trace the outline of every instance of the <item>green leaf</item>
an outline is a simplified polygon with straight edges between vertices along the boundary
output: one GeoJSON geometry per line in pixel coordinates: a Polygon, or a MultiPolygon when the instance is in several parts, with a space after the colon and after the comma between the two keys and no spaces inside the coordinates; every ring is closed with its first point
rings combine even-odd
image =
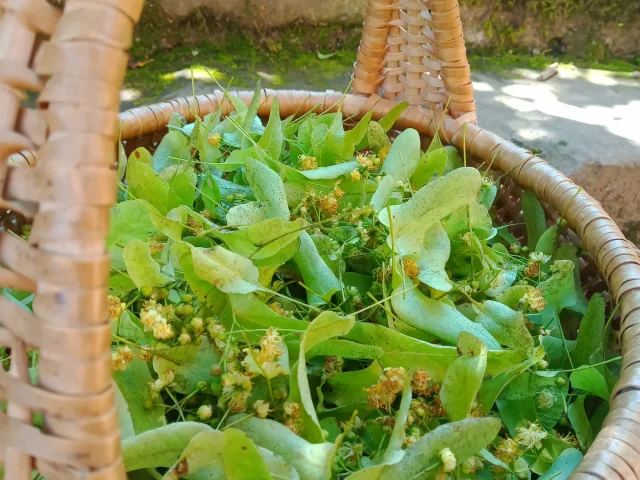
{"type": "Polygon", "coordinates": [[[283,143],[282,125],[280,115],[278,98],[273,98],[268,122],[264,132],[257,144],[259,152],[268,152],[272,161],[278,161],[281,154],[283,143]]]}
{"type": "Polygon", "coordinates": [[[106,240],[106,246],[111,256],[111,265],[119,270],[123,270],[126,268],[123,257],[123,248],[130,240],[137,239],[146,242],[150,236],[156,233],[157,229],[152,222],[149,214],[151,206],[145,202],[138,200],[128,200],[120,203],[112,208],[110,218],[110,226],[109,233],[106,240]]]}
{"type": "Polygon", "coordinates": [[[398,181],[407,183],[414,173],[420,160],[420,137],[417,131],[413,129],[407,129],[400,134],[393,143],[387,155],[382,168],[381,173],[386,175],[379,184],[377,189],[371,201],[373,207],[378,212],[387,205],[398,181]]]}
{"type": "Polygon", "coordinates": [[[130,311],[123,311],[118,321],[114,322],[114,323],[118,328],[117,334],[122,337],[132,340],[141,341],[146,339],[146,335],[143,330],[139,321],[130,311]]]}
{"type": "Polygon", "coordinates": [[[547,255],[554,255],[556,251],[558,238],[559,230],[557,226],[552,226],[546,230],[540,237],[535,247],[535,251],[540,252],[547,255]]]}
{"type": "Polygon", "coordinates": [[[215,313],[218,314],[225,301],[225,295],[211,283],[202,279],[195,271],[193,264],[192,253],[186,242],[178,242],[171,247],[172,262],[175,266],[180,268],[191,289],[195,293],[199,300],[215,313]]]}
{"type": "Polygon", "coordinates": [[[563,451],[551,466],[538,480],[566,480],[582,461],[583,456],[580,451],[574,448],[568,448],[563,451]]]}
{"type": "Polygon", "coordinates": [[[210,369],[212,365],[218,363],[220,359],[218,351],[213,347],[207,337],[201,336],[200,344],[196,345],[195,343],[168,348],[157,351],[153,359],[153,369],[158,374],[164,373],[169,369],[173,369],[175,376],[175,385],[171,386],[174,391],[183,394],[188,394],[192,393],[198,389],[197,384],[200,380],[208,382],[211,380],[210,369]]]}
{"type": "MultiPolygon", "coordinates": [[[[428,433],[421,439],[408,447],[402,460],[395,464],[387,466],[379,478],[383,480],[396,480],[400,478],[419,478],[420,473],[440,461],[438,454],[442,448],[449,447],[460,465],[473,455],[477,454],[491,442],[499,432],[501,425],[500,419],[494,418],[471,418],[439,426],[428,433]]],[[[433,478],[440,469],[436,469],[428,478],[433,478]]]]}
{"type": "Polygon", "coordinates": [[[155,287],[164,285],[170,282],[172,279],[161,272],[160,266],[151,256],[148,244],[138,239],[133,239],[128,242],[124,248],[123,255],[128,274],[137,287],[150,286],[155,287]]]}
{"type": "MultiPolygon", "coordinates": [[[[124,439],[135,436],[133,424],[130,411],[126,401],[123,396],[117,384],[114,389],[116,410],[118,418],[118,423],[119,425],[121,438],[124,439]]],[[[0,479],[5,478],[0,475],[0,479]]]]}
{"type": "Polygon", "coordinates": [[[497,375],[490,377],[483,382],[477,395],[478,403],[482,408],[484,412],[489,412],[503,390],[516,378],[545,357],[545,349],[538,347],[534,349],[533,355],[517,365],[510,366],[509,368],[497,375]]]}
{"type": "Polygon", "coordinates": [[[544,299],[550,306],[554,307],[559,311],[566,307],[575,305],[578,301],[573,275],[574,266],[573,262],[566,260],[556,260],[551,268],[552,275],[542,282],[538,283],[538,288],[542,291],[544,299]]]}
{"type": "Polygon", "coordinates": [[[168,183],[173,195],[178,198],[179,203],[191,208],[195,200],[196,194],[197,175],[193,167],[187,164],[182,164],[169,167],[160,174],[168,183]]]}
{"type": "Polygon", "coordinates": [[[540,238],[547,229],[546,222],[546,215],[540,203],[535,195],[530,192],[525,192],[521,198],[521,204],[527,229],[527,243],[530,250],[534,250],[540,238]]]}
{"type": "Polygon", "coordinates": [[[568,406],[568,416],[577,438],[580,444],[581,448],[586,449],[590,446],[593,441],[593,432],[586,413],[584,405],[586,395],[579,395],[573,403],[568,406]]]}
{"type": "Polygon", "coordinates": [[[575,366],[588,365],[590,356],[600,347],[605,323],[605,305],[603,296],[600,294],[594,294],[590,299],[587,310],[581,322],[575,347],[572,353],[572,359],[575,366]]]}
{"type": "Polygon", "coordinates": [[[598,396],[606,401],[609,401],[609,389],[605,379],[599,371],[594,367],[588,368],[580,369],[571,373],[570,378],[571,384],[573,388],[583,390],[594,395],[598,396]]]}
{"type": "Polygon", "coordinates": [[[283,220],[279,218],[271,218],[231,232],[219,232],[213,233],[219,238],[223,240],[231,250],[252,260],[261,267],[260,260],[267,260],[275,258],[276,261],[268,264],[278,263],[282,264],[291,257],[283,258],[277,254],[292,244],[294,248],[292,255],[299,249],[299,239],[307,223],[303,218],[299,218],[294,221],[283,220]]]}
{"type": "Polygon", "coordinates": [[[139,161],[129,162],[127,170],[127,183],[129,187],[129,192],[134,198],[145,200],[158,209],[159,212],[164,215],[170,210],[181,205],[183,201],[172,190],[168,182],[165,180],[148,165],[139,161]]]}
{"type": "Polygon", "coordinates": [[[411,381],[410,375],[406,377],[401,402],[396,414],[394,427],[386,450],[382,459],[382,463],[393,464],[401,461],[404,456],[403,445],[406,439],[405,428],[407,421],[412,398],[411,381]]]}
{"type": "Polygon", "coordinates": [[[123,143],[118,141],[118,152],[117,173],[117,177],[118,181],[123,181],[125,177],[128,160],[124,147],[123,143]]]}
{"type": "Polygon", "coordinates": [[[436,223],[425,233],[424,246],[418,253],[417,264],[419,268],[419,272],[417,279],[423,283],[439,291],[446,292],[451,290],[452,284],[445,270],[445,266],[449,258],[451,250],[450,240],[447,234],[440,224],[436,223]]]}
{"type": "MultiPolygon", "coordinates": [[[[475,201],[482,183],[481,176],[475,168],[462,168],[453,171],[446,175],[422,187],[409,201],[404,204],[390,207],[392,219],[389,218],[388,210],[382,210],[378,215],[381,222],[388,228],[393,221],[393,232],[396,251],[401,255],[417,253],[422,245],[426,233],[433,224],[459,207],[475,201]]],[[[392,243],[390,235],[387,241],[390,247],[392,243]]]]}
{"type": "Polygon", "coordinates": [[[431,299],[415,288],[403,293],[408,287],[413,285],[409,278],[405,277],[405,286],[401,283],[393,292],[391,301],[394,311],[403,322],[419,330],[428,332],[451,344],[456,344],[461,332],[469,332],[481,340],[491,349],[499,349],[501,344],[481,325],[470,320],[461,313],[454,307],[442,301],[431,299]]]}
{"type": "MultiPolygon", "coordinates": [[[[327,468],[333,448],[331,443],[324,443],[312,444],[292,432],[282,424],[275,421],[246,416],[243,420],[234,424],[234,428],[244,431],[256,444],[270,450],[281,457],[298,472],[301,480],[327,480],[331,478],[331,472],[327,468]]],[[[230,422],[236,422],[236,417],[231,417],[230,422]]]]}
{"type": "Polygon", "coordinates": [[[330,180],[338,178],[349,173],[360,166],[357,161],[351,161],[323,167],[320,167],[313,170],[301,171],[299,172],[308,179],[315,180],[330,180]]]}
{"type": "Polygon", "coordinates": [[[223,453],[222,458],[227,479],[232,480],[271,480],[271,476],[256,447],[253,442],[245,433],[240,430],[232,429],[226,429],[223,435],[223,453]]]}
{"type": "Polygon", "coordinates": [[[391,144],[390,140],[382,126],[377,121],[371,121],[367,128],[367,132],[366,141],[363,140],[356,148],[358,151],[364,148],[368,145],[373,151],[377,153],[384,147],[391,144]]]}
{"type": "Polygon", "coordinates": [[[152,167],[153,167],[153,161],[151,153],[144,147],[139,147],[132,152],[129,156],[128,161],[133,162],[140,161],[152,167]]]}
{"type": "Polygon", "coordinates": [[[475,320],[485,327],[486,330],[501,344],[523,352],[528,356],[532,354],[534,345],[534,340],[526,326],[524,317],[521,312],[513,310],[501,303],[490,300],[486,300],[481,306],[474,305],[474,309],[478,315],[475,320]]]}
{"type": "MultiPolygon", "coordinates": [[[[449,365],[458,357],[457,348],[453,346],[436,345],[410,337],[380,325],[358,322],[345,338],[364,344],[381,347],[384,351],[384,355],[379,361],[386,367],[402,367],[408,370],[424,369],[434,381],[441,382],[444,378],[449,365]]],[[[488,351],[487,375],[495,376],[501,373],[514,364],[520,362],[524,359],[522,353],[508,350],[488,351]]]]}
{"type": "Polygon", "coordinates": [[[462,332],[459,336],[458,349],[461,353],[448,369],[440,391],[440,396],[443,407],[452,421],[465,419],[471,410],[471,405],[480,387],[487,366],[487,346],[481,341],[469,333],[462,332]]]}
{"type": "Polygon", "coordinates": [[[363,390],[376,384],[383,372],[383,368],[377,360],[371,363],[368,367],[362,370],[341,372],[331,377],[326,381],[331,390],[324,393],[324,399],[340,407],[368,402],[368,393],[363,390]]]}
{"type": "Polygon", "coordinates": [[[265,304],[260,301],[252,294],[242,295],[234,294],[230,294],[229,299],[237,320],[244,328],[249,329],[261,328],[263,329],[274,328],[304,332],[309,325],[309,322],[290,317],[284,317],[277,314],[265,304]]]}
{"type": "Polygon", "coordinates": [[[225,293],[250,293],[263,288],[258,283],[259,275],[258,269],[249,259],[218,246],[208,249],[195,247],[187,243],[191,251],[194,271],[201,279],[212,284],[221,291],[225,293]]]}
{"type": "Polygon", "coordinates": [[[434,174],[441,176],[445,173],[448,159],[447,152],[444,148],[441,148],[427,153],[420,158],[416,169],[411,179],[411,184],[419,188],[427,184],[431,179],[434,174]]]}
{"type": "Polygon", "coordinates": [[[247,179],[257,199],[267,203],[267,214],[269,218],[280,218],[285,220],[289,220],[289,210],[283,182],[279,175],[264,164],[251,158],[247,158],[245,166],[247,179]]]}
{"type": "Polygon", "coordinates": [[[414,173],[420,160],[420,135],[416,130],[409,128],[401,133],[393,142],[382,167],[381,172],[390,175],[395,179],[407,183],[414,173]]]}
{"type": "Polygon", "coordinates": [[[255,87],[254,92],[251,103],[246,111],[244,120],[242,126],[244,130],[249,131],[257,114],[260,103],[261,84],[260,80],[258,80],[255,87]]]}
{"type": "Polygon", "coordinates": [[[244,226],[260,222],[269,218],[269,209],[268,205],[255,202],[249,202],[240,205],[236,205],[227,211],[226,218],[227,226],[244,226]]]}
{"type": "MultiPolygon", "coordinates": [[[[178,130],[169,129],[168,133],[163,137],[153,156],[153,166],[156,171],[161,172],[168,167],[179,163],[180,159],[190,159],[189,138],[178,130]]],[[[182,127],[186,122],[183,116],[176,112],[173,112],[169,125],[182,127]]]]}
{"type": "Polygon", "coordinates": [[[384,131],[387,132],[391,129],[396,121],[406,109],[410,104],[407,102],[398,102],[383,116],[378,122],[384,131]]]}
{"type": "Polygon", "coordinates": [[[113,372],[113,378],[123,398],[127,405],[131,417],[133,430],[136,435],[162,426],[166,424],[164,408],[153,401],[148,385],[152,380],[148,365],[143,361],[135,358],[125,371],[117,371],[113,372]],[[152,409],[145,408],[145,403],[150,401],[154,405],[152,409]]]}
{"type": "Polygon", "coordinates": [[[537,414],[535,406],[535,401],[533,397],[526,397],[526,398],[515,400],[497,400],[496,404],[502,420],[507,427],[511,436],[514,437],[517,435],[517,428],[522,427],[528,428],[529,424],[537,421],[537,414]]]}
{"type": "Polygon", "coordinates": [[[372,113],[371,111],[366,113],[354,128],[345,132],[344,137],[344,145],[342,158],[345,159],[351,158],[354,154],[356,147],[366,136],[368,125],[371,119],[372,113]]]}
{"type": "Polygon", "coordinates": [[[355,319],[351,317],[342,317],[331,311],[325,311],[320,314],[309,326],[303,336],[300,346],[300,352],[298,361],[292,370],[297,373],[291,376],[290,401],[300,401],[304,411],[302,417],[305,427],[303,434],[309,441],[320,442],[324,441],[312,398],[307,376],[306,355],[313,347],[324,341],[334,337],[346,335],[355,324],[355,319]]]}
{"type": "Polygon", "coordinates": [[[124,439],[122,443],[122,454],[125,467],[127,472],[148,468],[163,467],[171,467],[180,456],[193,437],[204,431],[212,431],[211,427],[207,424],[191,422],[177,422],[146,432],[131,438],[124,439]]]}
{"type": "Polygon", "coordinates": [[[187,208],[183,206],[179,206],[169,211],[166,216],[161,215],[155,211],[152,210],[150,214],[151,220],[155,228],[172,240],[177,241],[181,241],[183,231],[187,223],[189,217],[187,208]]]}
{"type": "Polygon", "coordinates": [[[384,350],[380,347],[361,344],[342,339],[334,339],[323,342],[315,347],[310,351],[310,355],[329,356],[339,356],[348,359],[353,359],[376,360],[381,358],[384,354],[384,350]]]}
{"type": "MultiPolygon", "coordinates": [[[[120,273],[111,274],[108,281],[109,295],[118,296],[128,293],[137,288],[128,275],[120,273]]],[[[123,266],[123,269],[126,269],[126,266],[123,266]]],[[[113,264],[113,258],[112,260],[112,266],[113,264]]]]}
{"type": "Polygon", "coordinates": [[[201,194],[202,198],[205,208],[211,212],[216,212],[217,207],[222,197],[220,189],[216,181],[214,180],[213,175],[208,174],[204,178],[201,188],[201,194]]]}
{"type": "Polygon", "coordinates": [[[340,290],[340,282],[334,273],[322,258],[315,244],[309,234],[305,231],[300,236],[300,248],[293,258],[302,276],[304,283],[308,289],[307,293],[308,303],[315,305],[322,305],[327,303],[334,293],[340,290]]]}

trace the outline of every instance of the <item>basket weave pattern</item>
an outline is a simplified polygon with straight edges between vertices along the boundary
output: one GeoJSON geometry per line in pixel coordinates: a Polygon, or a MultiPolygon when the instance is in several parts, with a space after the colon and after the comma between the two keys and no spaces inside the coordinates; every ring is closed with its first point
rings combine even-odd
{"type": "MultiPolygon", "coordinates": [[[[0,401],[8,401],[7,414],[0,412],[0,462],[4,462],[7,480],[29,479],[33,467],[50,479],[125,479],[119,452],[119,432],[110,380],[110,329],[106,307],[108,263],[104,248],[110,206],[115,200],[115,143],[120,133],[128,148],[153,145],[164,132],[172,112],[181,112],[190,122],[215,110],[222,101],[225,114],[233,109],[221,92],[138,108],[120,115],[120,129],[117,124],[118,97],[134,23],[140,15],[143,0],[67,0],[63,15],[43,0],[0,0],[5,11],[0,23],[0,154],[16,163],[37,163],[35,168],[2,167],[3,207],[20,210],[34,221],[29,244],[4,231],[0,235],[1,285],[37,292],[33,315],[0,296],[0,345],[11,348],[11,372],[0,371],[0,401]],[[26,348],[38,349],[40,369],[37,387],[30,384],[26,348]],[[41,92],[37,111],[21,108],[20,90],[41,92]],[[32,426],[32,412],[45,413],[42,431],[32,426]],[[51,37],[34,56],[37,32],[51,37]]],[[[497,202],[499,216],[508,223],[521,216],[517,197],[521,188],[534,192],[553,214],[560,213],[569,221],[571,241],[581,239],[593,261],[583,269],[585,288],[598,288],[597,269],[615,301],[621,301],[621,327],[624,355],[622,373],[611,399],[611,410],[598,437],[572,479],[640,479],[640,261],[629,242],[597,202],[545,161],[475,125],[473,94],[456,0],[370,0],[353,81],[354,95],[325,92],[263,90],[259,115],[267,116],[274,98],[278,98],[282,117],[313,110],[337,109],[338,101],[345,115],[357,118],[370,110],[376,120],[402,99],[412,104],[395,124],[398,129],[414,128],[427,138],[439,133],[443,141],[466,150],[470,157],[509,174],[497,202]]],[[[253,92],[235,92],[247,104],[253,92]]]]}

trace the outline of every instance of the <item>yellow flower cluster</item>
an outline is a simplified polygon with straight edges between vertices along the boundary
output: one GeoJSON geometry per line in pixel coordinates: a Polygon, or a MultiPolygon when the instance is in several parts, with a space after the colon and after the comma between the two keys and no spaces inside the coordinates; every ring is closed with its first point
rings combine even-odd
{"type": "Polygon", "coordinates": [[[506,463],[510,463],[523,454],[520,450],[518,443],[514,440],[508,437],[502,439],[495,450],[494,455],[500,460],[506,463]]]}
{"type": "Polygon", "coordinates": [[[247,407],[247,401],[251,393],[252,385],[251,378],[246,374],[239,372],[230,372],[221,376],[221,380],[223,387],[223,395],[219,400],[223,406],[226,404],[232,413],[238,413],[246,411],[247,407]]]}
{"type": "Polygon", "coordinates": [[[529,254],[529,261],[524,271],[524,275],[530,277],[538,277],[540,274],[540,267],[549,261],[551,257],[540,252],[533,252],[529,254]]]}
{"type": "Polygon", "coordinates": [[[541,449],[542,445],[541,441],[547,438],[548,434],[546,431],[542,430],[540,426],[536,423],[532,423],[528,428],[522,427],[515,429],[518,433],[515,440],[518,444],[524,446],[526,451],[534,447],[537,449],[541,449]]]}
{"type": "Polygon", "coordinates": [[[160,373],[158,379],[149,383],[149,387],[152,393],[156,393],[169,386],[173,386],[175,382],[175,373],[173,369],[168,369],[165,371],[160,373]]]}
{"type": "Polygon", "coordinates": [[[318,168],[318,164],[316,158],[316,157],[304,155],[302,155],[299,157],[301,168],[302,166],[302,170],[306,171],[310,170],[314,170],[318,168]]]}
{"type": "Polygon", "coordinates": [[[210,145],[217,147],[220,145],[221,141],[221,136],[217,132],[213,132],[208,136],[207,141],[210,145]]]}
{"type": "Polygon", "coordinates": [[[190,229],[195,236],[199,235],[203,230],[203,226],[201,222],[193,216],[189,216],[187,220],[187,225],[189,229],[190,229]]]}
{"type": "Polygon", "coordinates": [[[112,352],[112,357],[111,362],[113,371],[119,371],[123,372],[127,369],[135,357],[131,350],[130,350],[128,346],[124,346],[122,347],[118,347],[116,351],[112,352]]]}
{"type": "Polygon", "coordinates": [[[145,332],[153,331],[155,338],[159,340],[171,339],[175,335],[172,326],[168,323],[167,316],[173,313],[173,306],[163,306],[157,303],[153,300],[149,301],[145,302],[144,306],[140,313],[140,318],[141,322],[144,327],[145,332]]]}
{"type": "Polygon", "coordinates": [[[521,303],[532,312],[537,312],[541,311],[545,308],[547,304],[540,289],[536,289],[532,291],[525,293],[521,299],[521,303]]]}
{"type": "Polygon", "coordinates": [[[356,168],[349,173],[350,180],[354,182],[357,182],[361,180],[361,175],[360,173],[356,168]]]}
{"type": "Polygon", "coordinates": [[[119,298],[115,296],[108,296],[108,305],[109,315],[111,319],[119,319],[122,313],[126,308],[126,304],[121,302],[119,298]]]}
{"type": "Polygon", "coordinates": [[[285,416],[285,420],[284,425],[295,434],[299,434],[301,425],[301,405],[298,403],[288,401],[284,403],[283,408],[285,416]]]}
{"type": "Polygon", "coordinates": [[[404,272],[411,278],[416,278],[420,273],[420,268],[418,265],[416,260],[409,256],[408,256],[403,259],[404,272]]]}
{"type": "Polygon", "coordinates": [[[150,237],[148,242],[149,248],[152,255],[162,252],[165,246],[165,244],[160,242],[152,237],[150,237]]]}
{"type": "Polygon", "coordinates": [[[406,377],[406,373],[405,368],[386,368],[383,375],[379,378],[378,383],[369,388],[363,389],[369,394],[368,399],[371,404],[378,408],[389,410],[391,405],[395,400],[398,393],[402,391],[406,377]]]}
{"type": "Polygon", "coordinates": [[[366,168],[371,171],[376,169],[380,164],[380,159],[376,157],[372,157],[367,155],[361,154],[357,154],[356,160],[362,167],[366,168]]]}

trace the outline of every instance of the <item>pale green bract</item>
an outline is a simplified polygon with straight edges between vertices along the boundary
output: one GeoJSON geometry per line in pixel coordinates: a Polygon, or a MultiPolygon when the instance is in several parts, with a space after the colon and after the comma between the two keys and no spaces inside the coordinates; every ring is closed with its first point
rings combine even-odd
{"type": "Polygon", "coordinates": [[[394,244],[396,252],[402,255],[418,254],[423,242],[427,231],[437,222],[460,206],[474,202],[480,190],[482,180],[478,170],[471,168],[460,168],[424,186],[408,201],[404,204],[390,207],[391,218],[387,210],[382,210],[378,216],[381,223],[389,228],[393,222],[393,243],[390,235],[387,241],[390,247],[394,244]]]}
{"type": "Polygon", "coordinates": [[[146,286],[161,286],[169,283],[172,279],[163,273],[159,264],[152,258],[149,247],[147,243],[137,239],[133,239],[126,244],[123,253],[124,262],[126,266],[128,274],[134,283],[139,288],[146,286]]]}

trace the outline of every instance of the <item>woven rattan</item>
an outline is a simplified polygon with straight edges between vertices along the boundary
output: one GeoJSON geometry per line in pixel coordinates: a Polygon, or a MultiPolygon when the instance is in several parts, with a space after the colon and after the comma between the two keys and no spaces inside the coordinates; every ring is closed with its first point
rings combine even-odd
{"type": "MultiPolygon", "coordinates": [[[[0,345],[11,348],[11,371],[0,370],[0,401],[8,402],[6,413],[0,410],[0,462],[5,464],[5,479],[28,479],[35,468],[48,479],[116,480],[125,478],[119,452],[119,434],[110,379],[110,330],[106,304],[109,261],[104,249],[110,206],[115,200],[116,141],[120,134],[129,149],[142,145],[152,146],[161,138],[172,113],[179,112],[190,121],[215,110],[224,98],[222,92],[142,107],[122,114],[117,124],[118,98],[134,23],[140,15],[143,0],[67,0],[62,13],[44,0],[0,0],[4,12],[0,22],[0,154],[5,161],[0,169],[3,194],[2,207],[34,220],[28,244],[8,231],[0,232],[0,281],[4,286],[36,292],[33,315],[0,296],[0,345]],[[36,386],[30,383],[26,351],[29,347],[39,351],[39,378],[36,386]],[[40,92],[36,110],[22,107],[23,91],[40,92]],[[43,429],[33,427],[33,412],[44,413],[43,429]],[[15,165],[37,164],[33,169],[15,165]]],[[[533,191],[545,204],[551,219],[559,213],[570,222],[569,241],[580,241],[590,254],[581,271],[586,291],[607,291],[614,302],[621,301],[620,325],[624,358],[621,376],[613,392],[610,411],[603,428],[572,478],[639,479],[640,451],[640,258],[609,216],[594,199],[542,159],[475,125],[473,93],[456,0],[370,0],[353,77],[353,95],[325,92],[263,90],[259,114],[267,116],[273,99],[278,97],[282,117],[341,106],[346,116],[357,118],[370,110],[376,120],[402,99],[412,104],[395,124],[398,129],[413,127],[426,137],[434,137],[437,127],[443,141],[467,150],[469,157],[508,174],[496,204],[499,218],[506,223],[521,218],[519,199],[522,189],[533,191]],[[442,115],[447,104],[451,116],[442,115]]],[[[248,104],[253,92],[235,92],[248,104]]],[[[225,114],[233,108],[227,100],[223,106],[225,114]]]]}

